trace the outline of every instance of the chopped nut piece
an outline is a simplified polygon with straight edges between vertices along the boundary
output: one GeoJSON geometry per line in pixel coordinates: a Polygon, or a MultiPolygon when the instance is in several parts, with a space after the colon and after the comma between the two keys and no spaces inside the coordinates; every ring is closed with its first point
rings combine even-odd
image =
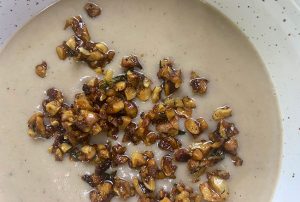
{"type": "Polygon", "coordinates": [[[126,82],[124,81],[119,81],[121,82],[117,82],[115,85],[115,90],[118,91],[123,91],[126,87],[126,82]]]}
{"type": "Polygon", "coordinates": [[[203,78],[195,78],[190,81],[190,85],[192,88],[194,93],[197,93],[201,95],[205,94],[207,91],[207,85],[209,81],[207,79],[203,78]]]}
{"type": "Polygon", "coordinates": [[[134,55],[129,55],[131,56],[126,56],[122,58],[121,66],[126,69],[128,69],[137,68],[142,69],[142,67],[140,63],[139,62],[138,57],[134,55]]]}
{"type": "Polygon", "coordinates": [[[156,103],[160,100],[162,88],[158,86],[157,86],[153,89],[152,94],[151,98],[152,102],[152,103],[156,103]]]}
{"type": "Polygon", "coordinates": [[[105,56],[99,51],[94,51],[90,53],[89,54],[87,58],[87,61],[91,61],[91,62],[100,60],[105,56]]]}
{"type": "Polygon", "coordinates": [[[115,51],[114,50],[110,50],[107,52],[107,56],[108,62],[111,62],[115,55],[115,51]]]}
{"type": "Polygon", "coordinates": [[[47,64],[46,62],[42,62],[42,64],[37,65],[35,68],[35,72],[39,77],[44,78],[46,76],[47,70],[47,64]]]}
{"type": "Polygon", "coordinates": [[[100,43],[98,43],[94,46],[100,51],[102,51],[100,52],[104,54],[107,53],[109,51],[108,46],[107,47],[106,43],[102,42],[100,43]]]}
{"type": "Polygon", "coordinates": [[[203,154],[200,149],[195,149],[194,151],[193,149],[192,155],[192,159],[198,161],[202,160],[203,158],[203,154]]]}
{"type": "Polygon", "coordinates": [[[177,166],[172,163],[172,159],[170,155],[167,155],[163,157],[161,161],[161,166],[162,170],[167,177],[175,178],[175,174],[177,167],[177,166]]]}
{"type": "Polygon", "coordinates": [[[146,161],[144,157],[141,153],[137,152],[133,152],[131,155],[131,159],[130,164],[131,162],[130,166],[133,168],[137,168],[142,166],[146,164],[146,161]]]}
{"type": "Polygon", "coordinates": [[[168,122],[157,124],[156,129],[158,132],[168,134],[172,136],[176,136],[178,134],[179,130],[178,118],[176,117],[173,118],[173,119],[168,122]]]}
{"type": "Polygon", "coordinates": [[[224,143],[224,147],[225,151],[233,155],[237,155],[237,152],[238,144],[237,140],[234,136],[232,137],[227,141],[224,143]]]}
{"type": "Polygon", "coordinates": [[[231,116],[232,112],[232,109],[228,106],[222,106],[224,107],[220,107],[215,110],[212,116],[213,119],[217,121],[231,116]]]}
{"type": "Polygon", "coordinates": [[[199,118],[195,120],[200,124],[200,126],[201,132],[205,131],[208,127],[208,125],[204,118],[199,118]]]}
{"type": "Polygon", "coordinates": [[[113,71],[111,70],[106,70],[105,73],[104,80],[108,82],[112,81],[113,75],[113,71]]]}
{"type": "Polygon", "coordinates": [[[117,113],[122,110],[123,110],[125,106],[123,101],[121,100],[114,102],[112,106],[113,113],[117,113]]]}
{"type": "Polygon", "coordinates": [[[137,97],[142,101],[146,101],[150,98],[151,94],[151,88],[149,87],[145,88],[140,89],[138,93],[137,92],[137,97]]]}
{"type": "Polygon", "coordinates": [[[184,107],[189,108],[196,108],[196,104],[194,99],[188,97],[184,97],[182,100],[184,107]]]}
{"type": "Polygon", "coordinates": [[[127,100],[132,100],[136,97],[137,93],[136,89],[132,87],[127,87],[125,90],[125,95],[127,100]]]}
{"type": "Polygon", "coordinates": [[[144,141],[145,145],[149,146],[150,145],[154,144],[159,138],[159,136],[154,132],[150,132],[148,133],[147,133],[145,138],[144,141]]]}
{"type": "Polygon", "coordinates": [[[207,182],[200,184],[200,190],[203,196],[203,199],[207,201],[213,202],[218,201],[223,201],[223,200],[220,195],[213,190],[207,182]]]}
{"type": "Polygon", "coordinates": [[[126,116],[123,116],[121,117],[122,123],[123,124],[119,125],[120,128],[124,130],[130,123],[132,119],[130,117],[126,116]]]}
{"type": "Polygon", "coordinates": [[[67,58],[67,55],[65,47],[62,45],[60,45],[56,47],[56,52],[59,58],[59,59],[64,60],[67,58]]]}
{"type": "Polygon", "coordinates": [[[101,13],[101,9],[97,4],[89,2],[90,3],[86,3],[86,6],[85,4],[84,8],[86,11],[89,17],[93,18],[99,16],[101,13]]]}
{"type": "Polygon", "coordinates": [[[92,111],[93,108],[90,103],[86,96],[83,94],[79,94],[75,95],[74,105],[75,109],[82,109],[92,111]]]}
{"type": "Polygon", "coordinates": [[[159,148],[163,149],[164,150],[172,152],[177,149],[181,147],[181,143],[178,139],[171,137],[167,137],[163,136],[158,144],[159,148]]]}
{"type": "Polygon", "coordinates": [[[63,159],[63,151],[62,153],[61,149],[57,148],[55,151],[55,160],[58,161],[62,161],[63,159]]]}
{"type": "Polygon", "coordinates": [[[47,114],[48,112],[50,116],[55,116],[57,113],[61,108],[61,103],[57,102],[59,101],[53,100],[55,101],[52,101],[46,104],[46,108],[47,114]]]}
{"type": "Polygon", "coordinates": [[[29,127],[28,135],[29,135],[34,138],[39,137],[46,137],[46,129],[43,118],[43,114],[39,112],[33,114],[28,121],[28,129],[29,127]]]}
{"type": "Polygon", "coordinates": [[[155,191],[156,185],[154,178],[150,176],[146,177],[143,181],[143,183],[147,189],[151,191],[155,191]]]}
{"type": "Polygon", "coordinates": [[[217,176],[211,175],[209,175],[208,178],[208,182],[209,184],[215,192],[219,194],[222,199],[224,200],[228,198],[229,194],[228,186],[226,180],[223,179],[217,176]]]}
{"type": "Polygon", "coordinates": [[[114,192],[122,199],[125,200],[135,195],[135,191],[133,185],[129,182],[119,178],[116,178],[114,182],[113,188],[114,192]]]}
{"type": "Polygon", "coordinates": [[[72,146],[66,143],[62,143],[60,146],[60,148],[63,153],[67,153],[72,147],[72,146]]]}
{"type": "Polygon", "coordinates": [[[176,150],[174,154],[175,160],[179,162],[187,162],[191,157],[191,156],[188,150],[184,148],[179,148],[181,149],[176,150]]]}
{"type": "Polygon", "coordinates": [[[143,185],[135,176],[133,179],[133,184],[137,194],[142,197],[146,197],[146,194],[150,193],[149,192],[149,190],[145,187],[143,185]]]}
{"type": "Polygon", "coordinates": [[[86,156],[87,160],[90,160],[94,158],[96,154],[96,151],[94,147],[86,145],[87,146],[83,146],[81,149],[81,150],[86,156]]]}
{"type": "Polygon", "coordinates": [[[197,137],[201,132],[199,125],[200,125],[199,123],[191,118],[187,119],[186,118],[185,124],[185,128],[194,136],[192,137],[197,137]]]}
{"type": "Polygon", "coordinates": [[[92,202],[110,201],[110,200],[112,197],[113,187],[112,183],[108,182],[105,182],[100,184],[96,187],[97,189],[90,192],[90,198],[92,202]]]}
{"type": "Polygon", "coordinates": [[[240,157],[236,156],[231,155],[233,156],[231,156],[232,162],[233,162],[235,166],[242,166],[243,165],[243,161],[240,157]]]}
{"type": "Polygon", "coordinates": [[[73,35],[71,38],[66,41],[66,43],[65,43],[68,47],[69,48],[74,51],[75,51],[76,47],[76,43],[75,38],[73,35]]]}
{"type": "Polygon", "coordinates": [[[126,113],[126,115],[130,117],[130,118],[134,118],[136,117],[138,113],[138,109],[135,103],[134,102],[126,101],[124,103],[124,109],[126,113]]]}

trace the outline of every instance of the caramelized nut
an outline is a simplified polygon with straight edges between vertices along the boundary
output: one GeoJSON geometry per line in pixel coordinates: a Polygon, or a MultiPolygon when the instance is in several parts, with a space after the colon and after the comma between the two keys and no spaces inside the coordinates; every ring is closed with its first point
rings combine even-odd
{"type": "Polygon", "coordinates": [[[232,162],[233,162],[235,166],[242,166],[243,164],[243,160],[238,156],[231,155],[233,156],[231,156],[232,162]]]}
{"type": "Polygon", "coordinates": [[[60,45],[56,47],[56,52],[59,58],[59,59],[64,60],[67,58],[67,53],[63,45],[60,45]]]}
{"type": "Polygon", "coordinates": [[[109,50],[107,45],[103,42],[99,43],[98,42],[95,46],[102,54],[103,52],[103,54],[108,52],[108,50],[109,50]]]}
{"type": "Polygon", "coordinates": [[[142,66],[141,66],[137,57],[138,56],[132,55],[128,56],[126,56],[122,58],[121,66],[126,69],[128,69],[137,68],[142,69],[142,66]]]}
{"type": "Polygon", "coordinates": [[[200,149],[195,149],[194,151],[193,149],[192,155],[192,159],[198,161],[202,160],[203,158],[203,154],[200,149]]]}
{"type": "Polygon", "coordinates": [[[115,90],[118,91],[123,91],[126,87],[126,82],[124,81],[119,81],[121,82],[117,82],[115,85],[115,90]]]}
{"type": "Polygon", "coordinates": [[[158,144],[159,148],[163,149],[164,150],[172,152],[177,149],[181,147],[181,143],[178,139],[171,137],[162,137],[159,143],[158,144]]]}
{"type": "Polygon", "coordinates": [[[111,70],[106,70],[105,72],[104,79],[107,83],[108,82],[112,81],[113,75],[113,71],[111,70]]]}
{"type": "Polygon", "coordinates": [[[66,143],[62,143],[60,146],[60,148],[63,153],[67,153],[72,147],[72,146],[66,143]]]}
{"type": "Polygon", "coordinates": [[[156,86],[153,90],[152,92],[152,96],[151,97],[152,103],[156,103],[160,100],[162,88],[160,86],[156,86]]]}
{"type": "Polygon", "coordinates": [[[188,97],[184,97],[182,100],[184,107],[189,108],[196,108],[196,104],[194,99],[188,97]]]}
{"type": "Polygon", "coordinates": [[[42,62],[42,64],[37,65],[35,68],[35,72],[39,77],[44,78],[46,76],[47,70],[47,64],[46,62],[42,62]]]}
{"type": "Polygon", "coordinates": [[[181,162],[187,162],[191,157],[191,156],[188,150],[184,148],[179,148],[181,149],[176,150],[174,154],[174,157],[176,161],[181,162]]]}
{"type": "Polygon", "coordinates": [[[177,166],[172,163],[172,159],[170,155],[167,155],[163,157],[161,161],[161,166],[162,170],[167,177],[175,177],[175,175],[174,175],[176,171],[177,167],[177,166]]]}
{"type": "Polygon", "coordinates": [[[101,60],[104,56],[103,55],[100,51],[94,51],[90,53],[89,54],[87,58],[87,60],[92,62],[95,61],[101,60]]]}
{"type": "Polygon", "coordinates": [[[185,124],[185,128],[195,137],[199,135],[201,131],[200,130],[199,123],[191,118],[187,119],[186,118],[185,124]]]}
{"type": "Polygon", "coordinates": [[[205,94],[207,91],[207,86],[209,81],[207,79],[203,78],[195,78],[190,81],[190,85],[192,88],[194,93],[197,93],[201,95],[205,94]]]}
{"type": "Polygon", "coordinates": [[[208,127],[208,125],[204,118],[199,118],[195,120],[200,124],[200,128],[201,132],[205,131],[208,127]]]}
{"type": "Polygon", "coordinates": [[[137,177],[134,177],[133,180],[133,185],[135,189],[137,194],[140,196],[145,197],[147,193],[147,189],[144,187],[143,186],[141,182],[139,181],[137,177]]]}
{"type": "Polygon", "coordinates": [[[135,195],[135,191],[133,185],[127,181],[124,180],[119,178],[116,178],[114,182],[113,189],[116,194],[122,199],[125,200],[135,195]]]}
{"type": "Polygon", "coordinates": [[[112,106],[113,113],[117,113],[124,109],[125,105],[123,101],[121,100],[114,102],[112,106]]]}
{"type": "Polygon", "coordinates": [[[151,191],[155,191],[156,185],[154,178],[150,176],[149,176],[143,180],[143,183],[147,189],[151,191]]]}
{"type": "Polygon", "coordinates": [[[149,87],[145,88],[140,89],[138,93],[137,92],[137,97],[142,101],[146,101],[150,98],[151,94],[151,88],[149,87]]]}
{"type": "Polygon", "coordinates": [[[219,201],[223,201],[223,200],[219,194],[215,192],[207,182],[200,184],[200,187],[199,188],[203,196],[203,199],[210,202],[219,201]]]}
{"type": "Polygon", "coordinates": [[[149,86],[153,83],[152,82],[149,78],[145,77],[143,81],[143,86],[146,88],[151,87],[149,86]]]}
{"type": "Polygon", "coordinates": [[[75,38],[73,35],[71,38],[66,41],[66,43],[65,43],[68,47],[69,48],[74,51],[75,51],[76,47],[76,43],[75,38]]]}
{"type": "Polygon", "coordinates": [[[55,101],[52,101],[46,104],[46,108],[45,106],[47,113],[51,116],[55,116],[60,109],[61,109],[61,105],[58,101],[54,100],[55,101]]]}
{"type": "Polygon", "coordinates": [[[236,155],[237,153],[238,144],[237,140],[234,136],[232,137],[227,141],[224,143],[224,147],[225,151],[233,155],[236,155]]]}
{"type": "Polygon", "coordinates": [[[131,155],[131,165],[129,165],[133,168],[137,168],[142,166],[146,164],[146,161],[144,157],[141,153],[137,152],[133,152],[131,155]]]}
{"type": "Polygon", "coordinates": [[[89,17],[93,18],[99,16],[101,13],[101,9],[97,4],[89,2],[90,3],[86,3],[84,7],[84,8],[86,11],[89,17]]]}
{"type": "Polygon", "coordinates": [[[209,176],[208,177],[208,182],[209,184],[215,192],[219,194],[219,195],[223,200],[227,199],[229,195],[229,191],[228,186],[226,180],[223,179],[217,176],[211,175],[209,176]]]}
{"type": "Polygon", "coordinates": [[[138,113],[138,109],[135,103],[134,102],[126,101],[124,103],[124,109],[126,113],[126,115],[130,117],[130,118],[134,118],[136,117],[138,113]]]}
{"type": "Polygon", "coordinates": [[[127,87],[125,90],[125,95],[127,100],[129,100],[129,101],[134,99],[136,97],[137,93],[136,89],[132,87],[127,87]]]}
{"type": "Polygon", "coordinates": [[[232,112],[232,109],[228,106],[222,106],[224,107],[220,107],[215,110],[212,116],[213,119],[217,121],[231,116],[232,112]]]}
{"type": "Polygon", "coordinates": [[[96,154],[96,151],[94,147],[92,146],[86,145],[82,147],[81,150],[85,155],[88,161],[89,160],[90,160],[94,158],[96,154]]]}

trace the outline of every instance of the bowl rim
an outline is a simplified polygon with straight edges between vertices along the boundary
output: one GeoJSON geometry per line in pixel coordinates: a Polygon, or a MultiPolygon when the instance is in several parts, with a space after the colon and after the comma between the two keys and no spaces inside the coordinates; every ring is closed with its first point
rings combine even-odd
{"type": "MultiPolygon", "coordinates": [[[[294,1],[276,1],[268,2],[259,0],[247,1],[242,1],[237,4],[236,1],[206,0],[204,2],[210,4],[230,19],[246,35],[254,46],[264,62],[269,73],[275,89],[281,114],[283,133],[282,157],[280,174],[273,201],[277,202],[286,201],[292,201],[298,194],[297,187],[300,187],[300,179],[298,176],[300,169],[300,161],[298,161],[300,154],[300,148],[297,144],[300,140],[300,101],[300,93],[300,86],[298,81],[300,80],[300,56],[300,23],[299,18],[300,14],[299,5],[294,1]],[[257,39],[259,35],[261,40],[257,39]]],[[[36,2],[8,1],[3,1],[0,5],[0,11],[2,18],[0,22],[0,52],[19,29],[23,27],[29,20],[45,9],[59,0],[45,0],[36,2]]]]}

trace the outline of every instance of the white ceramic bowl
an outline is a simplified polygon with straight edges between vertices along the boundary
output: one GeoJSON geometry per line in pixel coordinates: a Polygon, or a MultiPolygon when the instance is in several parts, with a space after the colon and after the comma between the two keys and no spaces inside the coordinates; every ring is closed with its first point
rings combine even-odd
{"type": "MultiPolygon", "coordinates": [[[[281,171],[273,202],[292,201],[298,201],[298,193],[300,185],[300,145],[300,105],[300,87],[299,83],[300,77],[300,0],[287,0],[283,1],[273,0],[254,0],[250,1],[242,0],[207,0],[206,2],[215,7],[234,22],[248,37],[257,50],[265,64],[274,84],[279,102],[282,120],[283,134],[283,147],[281,171]]],[[[56,0],[42,0],[32,1],[18,0],[12,1],[8,0],[4,0],[0,2],[0,48],[2,48],[14,34],[19,29],[34,16],[51,4],[56,0]]]]}

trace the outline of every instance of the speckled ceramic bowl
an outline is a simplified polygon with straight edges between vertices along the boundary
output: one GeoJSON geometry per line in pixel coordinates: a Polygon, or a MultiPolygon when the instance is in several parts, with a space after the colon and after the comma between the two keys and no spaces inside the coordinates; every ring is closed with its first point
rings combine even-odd
{"type": "MultiPolygon", "coordinates": [[[[283,132],[283,140],[281,162],[281,166],[279,180],[275,179],[273,185],[277,182],[275,194],[273,198],[273,202],[292,201],[298,201],[298,195],[300,184],[300,149],[299,145],[300,141],[300,84],[299,86],[300,75],[300,4],[299,0],[288,0],[284,1],[270,0],[262,0],[244,1],[230,0],[226,1],[220,0],[208,0],[204,2],[213,6],[235,23],[239,28],[249,39],[254,46],[261,57],[266,67],[274,85],[279,103],[281,115],[283,132]]],[[[2,0],[0,4],[0,48],[3,48],[19,29],[31,19],[44,9],[56,2],[53,0],[39,0],[33,1],[17,0],[13,1],[7,0],[2,0]]],[[[3,195],[8,192],[0,189],[0,200],[8,201],[9,197],[3,195]]],[[[2,173],[0,165],[0,175],[7,175],[7,173],[2,173]]],[[[31,182],[21,182],[29,186],[31,182]]],[[[18,201],[24,201],[21,197],[18,201]]],[[[0,161],[6,161],[4,158],[0,161]]]]}

